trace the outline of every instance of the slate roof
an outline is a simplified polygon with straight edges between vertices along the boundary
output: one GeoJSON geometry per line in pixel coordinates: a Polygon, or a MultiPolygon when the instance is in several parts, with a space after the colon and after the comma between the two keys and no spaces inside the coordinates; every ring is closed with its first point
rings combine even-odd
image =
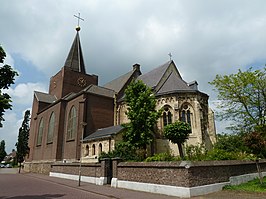
{"type": "Polygon", "coordinates": [[[114,97],[115,92],[113,90],[106,88],[95,85],[91,85],[87,87],[82,91],[85,91],[89,93],[97,94],[103,96],[110,97],[114,97]]]}
{"type": "Polygon", "coordinates": [[[89,141],[98,139],[103,138],[107,138],[117,134],[123,130],[123,127],[120,125],[116,125],[118,126],[111,126],[106,128],[98,129],[97,131],[86,137],[85,137],[83,141],[89,141]]]}
{"type": "Polygon", "coordinates": [[[169,61],[164,64],[156,68],[149,72],[139,76],[137,79],[137,80],[141,80],[148,86],[152,88],[154,88],[159,82],[169,66],[172,61],[169,61]]]}
{"type": "Polygon", "coordinates": [[[131,71],[111,81],[104,85],[104,87],[115,91],[115,92],[119,93],[119,92],[131,77],[134,73],[134,70],[131,71]]]}
{"type": "Polygon", "coordinates": [[[75,37],[75,38],[73,42],[67,58],[65,62],[65,66],[71,68],[72,70],[86,74],[85,68],[82,51],[80,42],[78,30],[75,37]]]}
{"type": "Polygon", "coordinates": [[[169,76],[168,78],[157,92],[157,94],[170,93],[168,92],[177,91],[192,91],[194,90],[190,87],[188,85],[185,81],[172,72],[169,76]]]}
{"type": "Polygon", "coordinates": [[[56,96],[41,92],[37,91],[34,91],[34,94],[37,100],[41,102],[50,103],[52,103],[56,101],[57,100],[56,96]]]}

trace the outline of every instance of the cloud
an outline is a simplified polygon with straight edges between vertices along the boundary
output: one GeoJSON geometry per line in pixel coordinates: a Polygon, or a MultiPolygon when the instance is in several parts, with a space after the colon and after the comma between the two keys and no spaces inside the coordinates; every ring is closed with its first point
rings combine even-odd
{"type": "Polygon", "coordinates": [[[41,83],[20,83],[15,86],[15,88],[9,88],[9,89],[4,92],[6,92],[10,95],[14,105],[22,105],[31,106],[33,99],[33,93],[34,91],[47,92],[47,85],[45,85],[41,83]]]}

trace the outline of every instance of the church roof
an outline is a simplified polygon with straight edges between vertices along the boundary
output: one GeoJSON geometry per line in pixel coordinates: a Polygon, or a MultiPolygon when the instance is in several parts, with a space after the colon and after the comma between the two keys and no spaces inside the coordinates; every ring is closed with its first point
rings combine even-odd
{"type": "Polygon", "coordinates": [[[104,85],[105,88],[108,88],[113,90],[118,93],[119,93],[119,92],[124,86],[132,76],[134,74],[134,70],[131,71],[119,77],[104,85]]]}
{"type": "Polygon", "coordinates": [[[56,96],[41,92],[37,91],[34,91],[34,94],[37,100],[41,102],[50,103],[52,103],[56,101],[57,100],[56,96]]]}
{"type": "Polygon", "coordinates": [[[75,71],[80,72],[85,74],[86,73],[85,68],[82,51],[80,41],[79,34],[78,30],[75,37],[75,38],[73,42],[67,58],[65,62],[65,66],[70,68],[75,71]]]}
{"type": "Polygon", "coordinates": [[[84,91],[90,93],[91,93],[103,96],[110,97],[114,97],[115,92],[114,91],[107,88],[102,87],[95,85],[91,85],[87,87],[82,91],[84,91]]]}
{"type": "Polygon", "coordinates": [[[97,131],[86,137],[85,137],[83,141],[89,141],[103,138],[112,137],[110,136],[115,135],[117,134],[123,130],[123,127],[120,125],[116,125],[118,126],[112,126],[104,128],[98,129],[97,131]]]}
{"type": "Polygon", "coordinates": [[[171,72],[167,79],[163,84],[158,90],[156,94],[160,94],[167,93],[174,91],[192,91],[194,90],[190,87],[188,85],[184,80],[178,77],[177,76],[174,72],[171,72]]]}
{"type": "Polygon", "coordinates": [[[173,61],[169,61],[162,65],[161,65],[158,67],[149,72],[139,76],[139,77],[136,79],[141,80],[148,86],[152,88],[156,87],[159,82],[164,74],[171,63],[173,61]]]}

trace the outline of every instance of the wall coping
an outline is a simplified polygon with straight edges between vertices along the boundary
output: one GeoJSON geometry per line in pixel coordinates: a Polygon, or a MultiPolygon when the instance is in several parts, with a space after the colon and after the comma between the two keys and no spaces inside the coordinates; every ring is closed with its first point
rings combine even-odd
{"type": "MultiPolygon", "coordinates": [[[[80,163],[55,163],[51,164],[52,168],[54,166],[62,166],[71,167],[69,166],[79,167],[80,165],[80,163]]],[[[101,164],[99,163],[81,163],[81,167],[101,167],[101,164]]]]}
{"type": "MultiPolygon", "coordinates": [[[[211,166],[209,167],[220,166],[233,166],[242,165],[255,164],[255,161],[247,160],[223,160],[221,161],[183,161],[163,162],[120,162],[118,165],[118,167],[138,167],[155,168],[153,167],[160,168],[178,168],[183,167],[187,168],[196,167],[206,167],[211,166]]],[[[263,160],[259,160],[259,164],[266,164],[266,159],[261,159],[263,160]]]]}

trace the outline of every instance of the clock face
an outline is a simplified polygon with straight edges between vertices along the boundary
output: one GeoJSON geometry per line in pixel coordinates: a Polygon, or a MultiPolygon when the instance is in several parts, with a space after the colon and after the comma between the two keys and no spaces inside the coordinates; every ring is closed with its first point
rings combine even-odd
{"type": "Polygon", "coordinates": [[[86,81],[83,77],[80,77],[79,79],[78,77],[77,84],[82,87],[86,86],[87,82],[86,81]]]}

